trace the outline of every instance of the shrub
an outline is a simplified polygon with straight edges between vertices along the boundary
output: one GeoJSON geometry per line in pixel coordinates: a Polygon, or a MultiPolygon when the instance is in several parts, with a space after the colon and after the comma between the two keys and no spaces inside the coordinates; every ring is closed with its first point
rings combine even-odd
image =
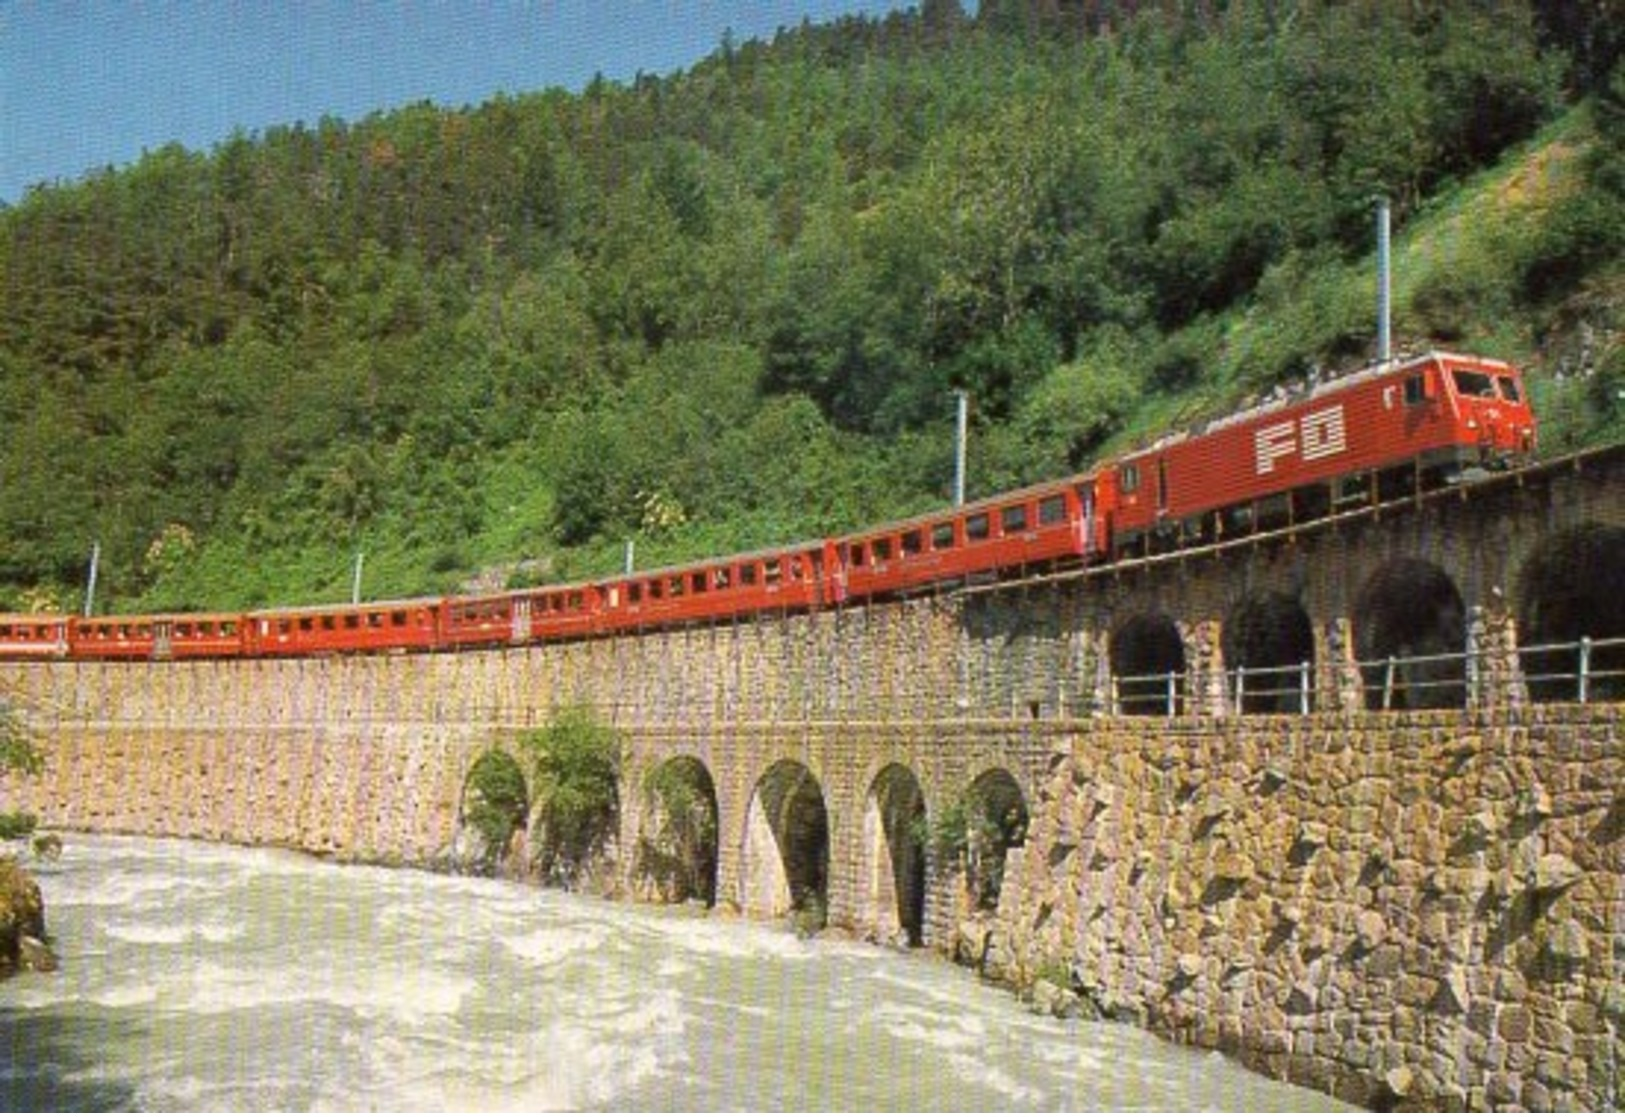
{"type": "Polygon", "coordinates": [[[623,738],[617,730],[598,721],[592,711],[582,707],[570,707],[560,711],[546,727],[526,735],[521,743],[532,763],[540,834],[537,852],[538,868],[546,878],[572,884],[590,859],[614,836],[618,817],[618,784],[623,738]]]}
{"type": "Polygon", "coordinates": [[[523,825],[529,808],[528,796],[523,773],[517,762],[505,752],[493,747],[482,754],[471,767],[468,778],[466,821],[481,837],[484,847],[481,867],[489,870],[501,859],[515,831],[523,825]]]}
{"type": "Polygon", "coordinates": [[[34,832],[39,821],[36,815],[23,811],[0,812],[0,841],[11,841],[26,838],[34,832]]]}

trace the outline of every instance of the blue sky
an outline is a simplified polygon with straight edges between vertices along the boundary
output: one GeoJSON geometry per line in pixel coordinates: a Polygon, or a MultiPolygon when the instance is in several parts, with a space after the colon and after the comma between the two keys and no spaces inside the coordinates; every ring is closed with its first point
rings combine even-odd
{"type": "Polygon", "coordinates": [[[578,90],[598,72],[613,80],[686,68],[716,49],[727,29],[740,41],[771,37],[778,27],[915,6],[895,0],[428,0],[386,3],[373,0],[0,0],[0,202],[16,202],[34,182],[75,179],[90,169],[129,163],[172,140],[205,151],[239,127],[251,131],[333,115],[353,122],[375,111],[426,99],[449,106],[478,104],[499,91],[512,93],[555,86],[578,90]]]}

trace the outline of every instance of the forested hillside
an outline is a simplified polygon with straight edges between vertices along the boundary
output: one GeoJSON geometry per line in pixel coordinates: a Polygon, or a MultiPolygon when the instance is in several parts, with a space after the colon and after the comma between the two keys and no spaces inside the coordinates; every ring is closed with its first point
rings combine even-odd
{"type": "Polygon", "coordinates": [[[36,188],[0,220],[0,608],[77,605],[92,544],[101,544],[103,608],[232,607],[347,597],[358,552],[369,597],[440,592],[491,566],[530,582],[615,569],[630,538],[642,564],[822,534],[941,503],[951,484],[953,388],[972,396],[971,495],[1085,467],[1106,446],[1225,407],[1282,379],[1358,364],[1373,355],[1372,199],[1392,198],[1397,232],[1396,335],[1406,344],[1484,350],[1530,368],[1554,448],[1625,435],[1625,92],[1620,1],[1509,3],[1270,0],[1174,4],[1004,0],[970,14],[953,0],[927,0],[916,13],[783,31],[772,43],[728,42],[688,73],[498,99],[476,107],[411,106],[351,122],[327,119],[230,137],[207,154],[171,147],[71,184],[36,188]]]}

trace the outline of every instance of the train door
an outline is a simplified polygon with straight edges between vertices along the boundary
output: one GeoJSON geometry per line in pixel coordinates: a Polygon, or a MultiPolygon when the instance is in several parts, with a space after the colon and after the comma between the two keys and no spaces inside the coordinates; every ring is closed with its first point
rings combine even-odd
{"type": "Polygon", "coordinates": [[[1156,507],[1157,517],[1161,519],[1167,515],[1169,506],[1167,464],[1166,458],[1159,456],[1157,460],[1156,479],[1156,507]]]}
{"type": "Polygon", "coordinates": [[[153,659],[158,660],[168,660],[172,657],[173,637],[173,622],[169,620],[155,620],[153,624],[154,643],[153,648],[153,659]]]}
{"type": "Polygon", "coordinates": [[[851,544],[843,542],[839,544],[825,543],[827,580],[822,588],[826,604],[839,604],[845,601],[847,594],[848,565],[851,557],[851,544]]]}
{"type": "Polygon", "coordinates": [[[529,639],[533,606],[533,599],[529,597],[520,597],[513,600],[513,612],[511,620],[511,633],[510,638],[512,643],[524,643],[529,639]]]}
{"type": "Polygon", "coordinates": [[[1097,533],[1096,482],[1092,479],[1078,486],[1078,490],[1081,501],[1081,523],[1082,540],[1081,553],[1086,557],[1092,556],[1096,549],[1097,533]]]}

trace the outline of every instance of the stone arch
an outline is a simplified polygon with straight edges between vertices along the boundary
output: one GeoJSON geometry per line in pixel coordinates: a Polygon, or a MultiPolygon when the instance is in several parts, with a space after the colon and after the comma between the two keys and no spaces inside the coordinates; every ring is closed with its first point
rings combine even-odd
{"type": "Polygon", "coordinates": [[[1014,777],[1006,769],[994,768],[982,772],[933,830],[959,859],[970,907],[977,912],[997,911],[1011,852],[1025,845],[1029,814],[1026,798],[1014,777]]]}
{"type": "Polygon", "coordinates": [[[714,781],[705,763],[693,756],[681,756],[664,761],[649,770],[641,781],[641,807],[633,870],[634,889],[639,899],[675,904],[697,899],[709,907],[715,904],[718,861],[719,808],[714,781]]]}
{"type": "Polygon", "coordinates": [[[1315,656],[1312,622],[1297,598],[1274,591],[1249,594],[1237,603],[1225,619],[1221,644],[1231,695],[1236,695],[1240,678],[1241,713],[1298,713],[1302,707],[1303,664],[1309,664],[1311,681],[1315,656]],[[1237,670],[1244,669],[1244,678],[1237,670]]]}
{"type": "Polygon", "coordinates": [[[464,777],[451,853],[453,863],[474,872],[493,873],[513,855],[513,838],[525,830],[531,807],[529,787],[523,768],[515,757],[499,746],[491,745],[475,758],[464,777]]]}
{"type": "Polygon", "coordinates": [[[740,908],[746,915],[773,918],[793,913],[813,928],[823,927],[827,907],[829,855],[829,822],[821,785],[809,769],[794,760],[781,760],[770,767],[757,782],[747,811],[741,860],[740,908]]]}
{"type": "Polygon", "coordinates": [[[916,775],[905,766],[893,763],[882,769],[869,787],[863,822],[861,924],[877,941],[919,946],[923,941],[926,870],[925,852],[926,814],[924,795],[916,775]]]}
{"type": "MultiPolygon", "coordinates": [[[[1520,650],[1520,660],[1531,698],[1540,701],[1572,701],[1579,697],[1580,656],[1577,647],[1545,649],[1543,645],[1576,645],[1581,639],[1610,640],[1625,637],[1625,527],[1589,522],[1558,532],[1541,543],[1524,566],[1518,589],[1517,612],[1520,650]]],[[[1586,691],[1588,700],[1616,700],[1625,697],[1625,647],[1591,648],[1588,658],[1586,691]]]]}
{"type": "Polygon", "coordinates": [[[1384,564],[1367,579],[1357,598],[1353,617],[1355,654],[1360,665],[1366,709],[1464,708],[1466,701],[1466,610],[1461,596],[1452,579],[1436,565],[1421,559],[1403,558],[1384,564]],[[1403,661],[1432,656],[1454,657],[1419,663],[1403,661]],[[1393,658],[1392,678],[1387,660],[1393,658]]]}
{"type": "Polygon", "coordinates": [[[1111,633],[1108,651],[1112,673],[1117,682],[1118,713],[1130,715],[1161,715],[1180,712],[1183,701],[1186,660],[1184,642],[1177,626],[1165,613],[1149,613],[1132,616],[1111,633]],[[1174,675],[1173,708],[1170,712],[1168,675],[1174,675]]]}

